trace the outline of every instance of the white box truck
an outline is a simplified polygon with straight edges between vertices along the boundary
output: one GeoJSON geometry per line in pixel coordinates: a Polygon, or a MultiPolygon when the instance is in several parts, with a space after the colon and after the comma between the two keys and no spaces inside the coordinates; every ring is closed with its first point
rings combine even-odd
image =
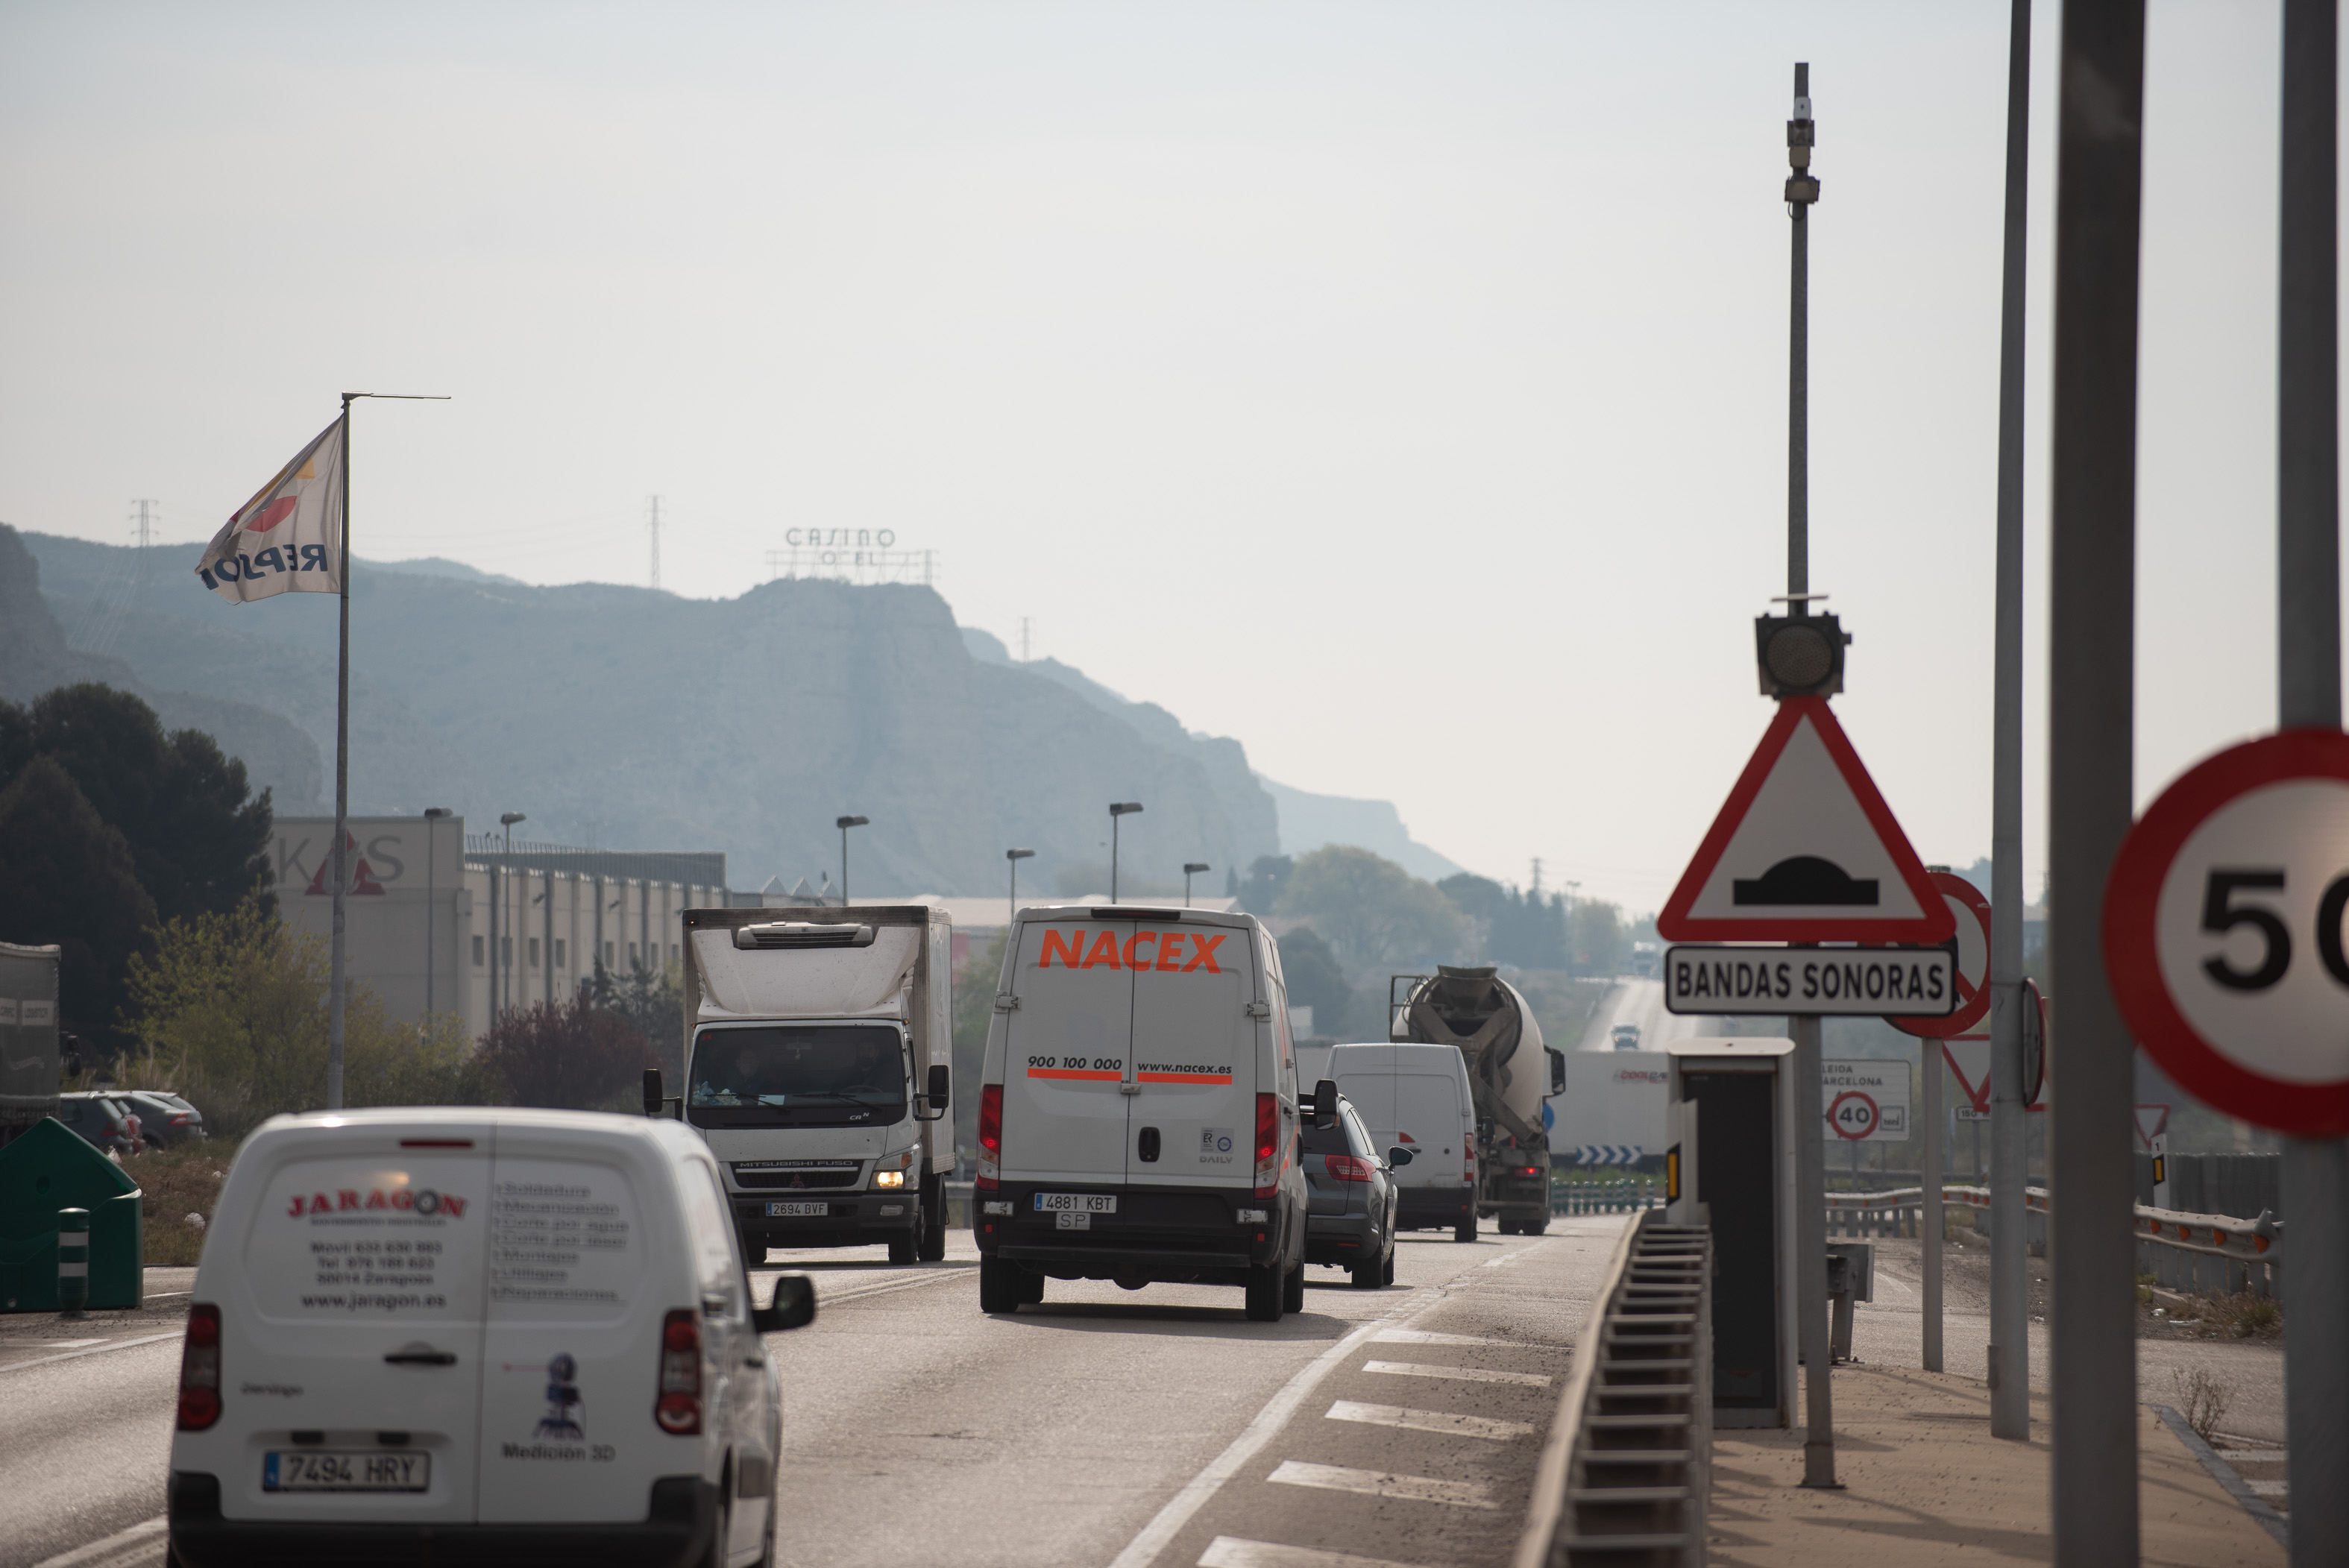
{"type": "Polygon", "coordinates": [[[747,1262],[757,1267],[769,1247],[887,1245],[892,1263],[936,1262],[945,1255],[945,1178],[954,1161],[948,1109],[951,1050],[951,925],[945,912],[926,907],[874,905],[823,909],[813,921],[772,909],[701,909],[684,912],[685,1085],[671,1101],[648,1068],[646,1099],[649,1115],[675,1107],[706,1140],[723,1169],[731,1216],[747,1262]]]}

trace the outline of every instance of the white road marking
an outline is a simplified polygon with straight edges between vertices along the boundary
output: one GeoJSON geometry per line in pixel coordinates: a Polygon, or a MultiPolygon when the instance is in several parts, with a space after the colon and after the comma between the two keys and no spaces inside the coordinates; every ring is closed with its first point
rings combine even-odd
{"type": "Polygon", "coordinates": [[[182,1337],[184,1330],[175,1329],[166,1333],[110,1342],[31,1359],[0,1364],[0,1373],[12,1372],[71,1358],[118,1349],[133,1347],[166,1340],[175,1340],[182,1337]]]}
{"type": "Polygon", "coordinates": [[[1399,1328],[1381,1330],[1372,1339],[1380,1343],[1433,1345],[1542,1349],[1567,1349],[1571,1347],[1539,1342],[1510,1340],[1399,1328]]]}
{"type": "Polygon", "coordinates": [[[1485,1483],[1448,1481],[1432,1478],[1286,1460],[1268,1479],[1274,1482],[1472,1508],[1489,1509],[1495,1507],[1485,1483]]]}
{"type": "Polygon", "coordinates": [[[1537,1387],[1548,1386],[1552,1380],[1548,1376],[1491,1370],[1473,1367],[1454,1367],[1416,1363],[1371,1360],[1365,1363],[1363,1371],[1471,1382],[1499,1383],[1537,1387]]]}
{"type": "Polygon", "coordinates": [[[1215,1537],[1198,1561],[1198,1568],[1415,1568],[1412,1565],[1339,1553],[1259,1542],[1226,1536],[1215,1537]]]}
{"type": "Polygon", "coordinates": [[[1260,1409],[1246,1429],[1166,1503],[1110,1564],[1110,1568],[1147,1568],[1215,1493],[1271,1439],[1316,1387],[1386,1321],[1407,1321],[1441,1303],[1445,1294],[1442,1287],[1422,1287],[1399,1299],[1385,1319],[1374,1319],[1355,1328],[1295,1375],[1260,1409]]]}
{"type": "Polygon", "coordinates": [[[102,1336],[87,1338],[54,1340],[47,1342],[47,1347],[52,1350],[65,1350],[107,1343],[107,1339],[102,1336]]]}
{"type": "Polygon", "coordinates": [[[113,1535],[42,1561],[35,1568],[109,1568],[150,1555],[160,1556],[168,1518],[160,1515],[113,1535]]]}
{"type": "Polygon", "coordinates": [[[2279,1463],[2287,1462],[2289,1451],[2284,1448],[2267,1449],[2215,1449],[2218,1458],[2231,1464],[2243,1462],[2279,1463]]]}
{"type": "Polygon", "coordinates": [[[1505,1441],[1530,1436],[1537,1429],[1530,1423],[1371,1403],[1339,1399],[1326,1414],[1329,1418],[1505,1441]]]}
{"type": "Polygon", "coordinates": [[[2289,1483],[2283,1480],[2253,1480],[2245,1482],[2256,1495],[2262,1497],[2282,1497],[2288,1494],[2289,1483]]]}

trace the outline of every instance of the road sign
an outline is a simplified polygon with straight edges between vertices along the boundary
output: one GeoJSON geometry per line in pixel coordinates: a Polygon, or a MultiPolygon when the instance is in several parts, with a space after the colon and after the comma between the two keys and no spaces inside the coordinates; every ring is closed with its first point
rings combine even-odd
{"type": "Polygon", "coordinates": [[[1827,1125],[1836,1135],[1848,1141],[1876,1140],[1906,1141],[1909,1135],[1910,1069],[1907,1061],[1878,1059],[1825,1060],[1822,1065],[1822,1097],[1827,1125]]]}
{"type": "Polygon", "coordinates": [[[1893,1027],[1925,1038],[1945,1038],[1969,1031],[1987,1015],[1991,998],[1988,979],[1992,908],[1978,888],[1967,879],[1947,871],[1928,872],[1928,876],[1949,907],[1955,924],[1957,1006],[1944,1016],[1933,1016],[1930,1008],[1909,1016],[1887,1018],[1893,1027]]]}
{"type": "Polygon", "coordinates": [[[1794,949],[1760,945],[1686,944],[1669,947],[1664,956],[1665,1006],[1669,1014],[1699,1016],[1766,1014],[1878,1016],[1896,1009],[1927,1011],[1957,1007],[1961,995],[1957,963],[1947,946],[1919,948],[1852,947],[1794,949]]]}
{"type": "Polygon", "coordinates": [[[2215,1108],[2265,1127],[2310,1138],[2349,1134],[2349,955],[2344,949],[2344,913],[2349,911],[2349,734],[2299,728],[2230,748],[2192,768],[2155,799],[2121,843],[2105,892],[2103,920],[2106,972],[2123,1016],[2147,1049],[2178,1085],[2215,1108]]]}
{"type": "Polygon", "coordinates": [[[1954,1119],[1962,1122],[1988,1122],[1991,1119],[1989,1111],[1968,1107],[1959,1107],[1953,1112],[1954,1119]]]}
{"type": "Polygon", "coordinates": [[[2134,1107],[2137,1133],[2143,1145],[2149,1151],[2152,1148],[2155,1138],[2166,1132],[2168,1119],[2171,1107],[2166,1104],[2140,1104],[2134,1107]]]}
{"type": "Polygon", "coordinates": [[[1577,1164],[1583,1166],[1627,1166],[1636,1163],[1642,1156],[1643,1150],[1640,1146],[1597,1145],[1577,1147],[1577,1164]]]}
{"type": "Polygon", "coordinates": [[[2025,977],[2021,985],[2024,1005],[2022,1015],[2022,1079],[2025,1109],[2040,1109],[2045,1083],[2047,1054],[2047,1004],[2035,981],[2025,977]]]}
{"type": "Polygon", "coordinates": [[[1775,717],[1660,915],[1657,929],[1670,940],[1942,943],[1953,935],[1953,919],[1823,697],[1782,698],[1775,717]]]}
{"type": "Polygon", "coordinates": [[[1943,1040],[1941,1049],[1952,1074],[1974,1112],[1987,1115],[1991,1092],[1991,1043],[1987,1036],[1971,1036],[1943,1040]]]}

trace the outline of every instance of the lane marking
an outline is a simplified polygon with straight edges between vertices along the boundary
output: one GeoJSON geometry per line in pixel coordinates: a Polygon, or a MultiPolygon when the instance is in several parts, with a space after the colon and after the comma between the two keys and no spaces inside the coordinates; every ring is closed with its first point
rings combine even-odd
{"type": "Polygon", "coordinates": [[[1437,1502],[1452,1506],[1491,1510],[1495,1507],[1486,1483],[1451,1481],[1432,1478],[1286,1460],[1267,1480],[1274,1482],[1413,1501],[1437,1502]]]}
{"type": "Polygon", "coordinates": [[[1218,1490],[1272,1439],[1319,1383],[1336,1368],[1385,1321],[1407,1321],[1442,1303],[1445,1293],[1441,1285],[1418,1288],[1398,1301],[1385,1317],[1361,1324],[1295,1374],[1261,1408],[1243,1431],[1175,1494],[1112,1562],[1109,1568],[1147,1568],[1218,1490]]]}
{"type": "Polygon", "coordinates": [[[1327,1413],[1328,1418],[1504,1441],[1531,1436],[1537,1429],[1530,1423],[1350,1400],[1336,1400],[1327,1413]]]}
{"type": "Polygon", "coordinates": [[[114,1563],[136,1555],[142,1556],[163,1545],[162,1537],[167,1528],[167,1516],[159,1516],[103,1539],[44,1560],[34,1568],[111,1568],[114,1563]]]}
{"type": "Polygon", "coordinates": [[[1571,1346],[1540,1342],[1512,1340],[1407,1329],[1385,1329],[1373,1336],[1376,1341],[1383,1343],[1475,1346],[1493,1346],[1516,1349],[1569,1350],[1571,1346]]]}
{"type": "Polygon", "coordinates": [[[1215,1537],[1198,1561],[1198,1568],[1417,1568],[1413,1565],[1340,1553],[1259,1542],[1226,1536],[1215,1537]]]}
{"type": "Polygon", "coordinates": [[[13,1372],[72,1358],[171,1340],[182,1339],[184,1329],[174,1329],[170,1332],[108,1343],[27,1360],[0,1364],[0,1373],[13,1372]]]}
{"type": "Polygon", "coordinates": [[[839,1305],[936,1284],[949,1279],[968,1278],[977,1267],[974,1264],[960,1266],[936,1265],[938,1272],[925,1274],[912,1278],[894,1280],[852,1287],[829,1293],[819,1288],[817,1298],[819,1308],[827,1304],[839,1305]]]}
{"type": "Polygon", "coordinates": [[[1454,1367],[1416,1363],[1371,1360],[1364,1364],[1363,1370],[1369,1372],[1471,1382],[1508,1384],[1534,1387],[1548,1387],[1552,1380],[1549,1376],[1491,1370],[1473,1367],[1454,1367]]]}

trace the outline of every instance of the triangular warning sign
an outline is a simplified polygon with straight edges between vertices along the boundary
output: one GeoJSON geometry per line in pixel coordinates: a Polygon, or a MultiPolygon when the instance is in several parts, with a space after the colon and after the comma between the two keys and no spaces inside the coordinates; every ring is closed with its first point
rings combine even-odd
{"type": "Polygon", "coordinates": [[[1668,939],[1941,944],[1954,934],[1953,918],[1823,697],[1786,697],[1657,921],[1658,930],[1668,939]]]}
{"type": "Polygon", "coordinates": [[[1976,1112],[1987,1113],[1990,1107],[1991,1043],[1987,1037],[1974,1036],[1942,1041],[1943,1053],[1952,1074],[1976,1112]]]}
{"type": "Polygon", "coordinates": [[[2142,1104],[2133,1107],[2138,1135],[2142,1143],[2148,1150],[2152,1148],[2155,1138],[2166,1132],[2168,1117],[2171,1108],[2165,1104],[2142,1104]]]}
{"type": "MultiPolygon", "coordinates": [[[[360,853],[355,837],[346,834],[346,851],[352,865],[352,883],[347,891],[351,895],[385,896],[387,891],[377,879],[365,857],[360,853]]],[[[332,891],[326,879],[331,873],[334,859],[330,849],[325,855],[305,891],[305,896],[331,896],[332,891]]]]}

